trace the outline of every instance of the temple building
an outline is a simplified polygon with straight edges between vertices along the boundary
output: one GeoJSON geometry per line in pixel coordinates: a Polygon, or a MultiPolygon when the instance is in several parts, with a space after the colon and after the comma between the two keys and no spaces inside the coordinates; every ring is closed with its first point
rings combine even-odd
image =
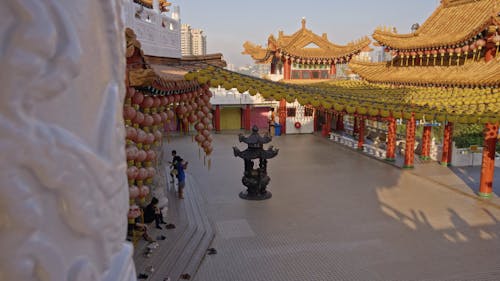
{"type": "Polygon", "coordinates": [[[281,30],[276,38],[271,34],[268,38],[267,47],[265,48],[247,41],[243,44],[244,50],[241,54],[248,54],[259,64],[270,64],[270,73],[269,78],[272,80],[299,80],[328,79],[335,78],[337,73],[337,65],[342,65],[347,63],[356,55],[369,46],[371,42],[369,38],[365,37],[343,46],[334,44],[328,40],[326,32],[319,36],[306,28],[306,21],[303,17],[301,29],[291,35],[285,35],[281,30]]]}
{"type": "MultiPolygon", "coordinates": [[[[373,38],[393,56],[391,61],[378,63],[352,62],[349,67],[367,81],[397,86],[424,87],[429,92],[425,99],[417,100],[412,96],[412,103],[418,106],[427,106],[433,109],[440,102],[444,108],[440,111],[447,114],[427,115],[427,119],[437,118],[445,122],[444,138],[441,163],[448,166],[451,162],[452,133],[454,123],[483,123],[485,127],[483,153],[479,195],[483,197],[491,197],[493,179],[496,143],[498,138],[499,104],[497,87],[500,83],[500,56],[498,56],[500,41],[499,29],[500,25],[500,0],[443,0],[440,5],[422,25],[411,34],[398,34],[386,28],[378,29],[373,33],[373,38]],[[437,91],[449,93],[432,96],[437,91]]],[[[405,167],[413,167],[413,149],[415,129],[415,110],[408,107],[406,115],[407,134],[406,146],[405,167]]],[[[425,125],[423,137],[423,157],[428,156],[431,128],[425,125]]]]}

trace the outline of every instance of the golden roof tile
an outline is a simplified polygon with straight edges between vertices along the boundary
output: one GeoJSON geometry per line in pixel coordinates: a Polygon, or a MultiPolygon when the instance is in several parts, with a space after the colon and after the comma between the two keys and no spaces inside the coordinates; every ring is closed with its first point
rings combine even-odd
{"type": "Polygon", "coordinates": [[[372,37],[382,45],[387,46],[393,49],[404,50],[409,50],[429,48],[435,48],[447,46],[453,46],[464,42],[472,38],[487,28],[491,24],[498,24],[500,21],[498,14],[500,11],[500,0],[442,0],[440,5],[433,13],[414,33],[406,34],[398,34],[387,29],[378,29],[373,33],[372,37]]]}
{"type": "Polygon", "coordinates": [[[349,65],[350,69],[369,82],[399,84],[405,84],[423,86],[429,85],[474,87],[479,86],[500,86],[500,57],[487,62],[481,61],[469,62],[461,66],[456,66],[452,67],[446,66],[426,66],[404,67],[391,66],[386,63],[372,63],[355,61],[351,61],[349,65]]]}
{"type": "Polygon", "coordinates": [[[247,41],[243,44],[244,50],[241,54],[250,54],[252,58],[258,62],[269,62],[272,57],[277,53],[294,57],[299,58],[318,60],[333,60],[359,53],[363,49],[370,45],[371,41],[368,37],[364,37],[356,41],[348,43],[347,45],[337,45],[329,41],[326,34],[320,36],[305,27],[305,18],[302,21],[302,28],[291,35],[285,35],[280,31],[276,40],[273,35],[269,35],[267,47],[263,48],[262,46],[253,44],[247,41]]]}

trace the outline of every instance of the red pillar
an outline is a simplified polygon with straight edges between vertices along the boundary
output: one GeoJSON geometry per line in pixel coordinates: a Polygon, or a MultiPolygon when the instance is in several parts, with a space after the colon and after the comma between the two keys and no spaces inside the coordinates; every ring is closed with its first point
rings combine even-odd
{"type": "Polygon", "coordinates": [[[220,127],[220,105],[216,105],[214,118],[215,120],[215,130],[216,132],[220,132],[221,128],[220,127]]]}
{"type": "Polygon", "coordinates": [[[359,118],[361,117],[355,116],[354,119],[353,130],[353,134],[358,134],[359,132],[358,124],[359,122],[359,118]]]}
{"type": "Polygon", "coordinates": [[[282,79],[286,80],[290,80],[291,74],[291,67],[290,60],[286,58],[285,57],[284,66],[284,78],[282,79]]]}
{"type": "Polygon", "coordinates": [[[326,112],[327,117],[326,120],[327,132],[327,136],[330,133],[331,129],[333,114],[333,112],[326,112]]]}
{"type": "Polygon", "coordinates": [[[314,132],[318,131],[318,111],[315,107],[313,110],[314,121],[313,119],[314,132]]]}
{"type": "Polygon", "coordinates": [[[403,168],[408,169],[410,169],[414,167],[414,155],[415,133],[415,125],[416,127],[414,114],[413,112],[409,120],[407,120],[406,125],[406,139],[405,156],[403,168]]]}
{"type": "Polygon", "coordinates": [[[358,130],[359,131],[358,138],[358,144],[357,148],[360,150],[364,149],[363,148],[364,140],[365,122],[365,118],[364,120],[361,116],[359,119],[358,130]]]}
{"type": "Polygon", "coordinates": [[[279,120],[281,127],[281,134],[286,134],[286,101],[285,99],[281,99],[279,105],[279,120]]]}
{"type": "Polygon", "coordinates": [[[250,106],[248,103],[246,106],[244,115],[245,115],[244,125],[244,129],[248,131],[252,130],[251,129],[251,124],[250,119],[251,115],[250,110],[250,106]]]}
{"type": "Polygon", "coordinates": [[[336,74],[336,67],[334,62],[332,62],[330,66],[330,73],[329,71],[330,76],[335,76],[336,74]]]}
{"type": "Polygon", "coordinates": [[[272,74],[276,74],[276,65],[275,63],[271,63],[270,69],[270,73],[272,74]]]}
{"type": "Polygon", "coordinates": [[[499,122],[495,123],[489,123],[485,124],[484,135],[484,140],[481,172],[479,190],[479,196],[488,198],[492,196],[493,183],[495,167],[495,150],[498,137],[499,122]]]}
{"type": "Polygon", "coordinates": [[[341,111],[338,115],[337,121],[336,124],[336,130],[340,131],[344,131],[344,129],[343,114],[341,111]]]}
{"type": "Polygon", "coordinates": [[[447,122],[444,129],[444,133],[442,150],[441,165],[445,166],[449,166],[451,162],[452,139],[452,131],[453,123],[449,122],[447,122]]]}
{"type": "Polygon", "coordinates": [[[424,126],[423,131],[422,142],[422,146],[421,159],[424,160],[429,160],[430,158],[431,135],[432,127],[430,126],[424,126]]]}
{"type": "Polygon", "coordinates": [[[396,137],[396,120],[394,117],[390,117],[389,119],[388,117],[388,128],[387,141],[386,160],[391,162],[395,161],[395,157],[396,137]]]}

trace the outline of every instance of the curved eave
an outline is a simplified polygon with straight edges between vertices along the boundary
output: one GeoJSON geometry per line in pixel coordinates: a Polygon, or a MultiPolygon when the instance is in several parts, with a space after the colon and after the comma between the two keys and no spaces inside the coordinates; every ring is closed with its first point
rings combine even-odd
{"type": "Polygon", "coordinates": [[[427,49],[458,45],[472,38],[487,28],[491,24],[496,22],[495,18],[500,6],[500,0],[465,0],[467,1],[449,3],[444,1],[422,25],[415,33],[407,34],[399,34],[391,32],[387,30],[375,30],[372,37],[382,45],[399,50],[404,50],[427,49]]]}
{"type": "Polygon", "coordinates": [[[269,62],[272,56],[272,52],[270,52],[270,50],[262,48],[260,45],[256,45],[248,41],[246,41],[243,45],[244,50],[240,53],[246,55],[250,55],[255,62],[258,63],[265,63],[269,62]]]}
{"type": "Polygon", "coordinates": [[[349,66],[351,70],[367,81],[374,83],[382,83],[404,85],[427,86],[441,86],[464,87],[496,87],[500,86],[500,57],[487,63],[483,62],[475,62],[453,67],[443,66],[436,66],[428,67],[424,66],[410,67],[392,67],[385,63],[371,63],[352,61],[349,66]]]}
{"type": "Polygon", "coordinates": [[[348,56],[356,54],[362,51],[362,50],[370,45],[371,41],[368,37],[364,37],[357,41],[344,46],[332,44],[325,48],[313,49],[292,47],[280,48],[280,51],[285,54],[295,57],[310,59],[337,59],[348,56]]]}

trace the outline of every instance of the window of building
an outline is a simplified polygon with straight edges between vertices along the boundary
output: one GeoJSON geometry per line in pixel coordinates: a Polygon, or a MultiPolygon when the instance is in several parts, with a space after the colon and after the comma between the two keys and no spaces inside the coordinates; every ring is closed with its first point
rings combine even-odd
{"type": "Polygon", "coordinates": [[[292,73],[291,78],[294,79],[300,79],[300,71],[292,71],[292,73]]]}
{"type": "Polygon", "coordinates": [[[296,115],[296,108],[294,107],[287,107],[287,117],[295,117],[296,115]]]}
{"type": "Polygon", "coordinates": [[[314,79],[318,79],[320,78],[320,74],[319,71],[312,71],[312,78],[314,79]]]}
{"type": "Polygon", "coordinates": [[[304,110],[304,116],[307,117],[312,117],[313,115],[313,108],[307,108],[307,106],[304,110]]]}
{"type": "Polygon", "coordinates": [[[302,79],[309,79],[311,78],[310,71],[302,71],[302,79]]]}

